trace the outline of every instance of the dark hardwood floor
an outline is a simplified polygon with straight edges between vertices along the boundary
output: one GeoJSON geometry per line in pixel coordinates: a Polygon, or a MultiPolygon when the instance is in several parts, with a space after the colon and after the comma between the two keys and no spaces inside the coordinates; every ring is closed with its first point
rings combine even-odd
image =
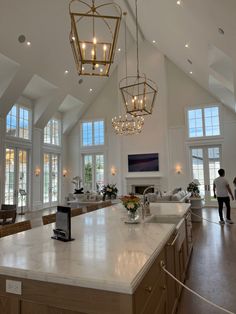
{"type": "MultiPolygon", "coordinates": [[[[226,224],[222,226],[204,221],[201,223],[193,223],[194,246],[192,255],[185,284],[206,298],[232,312],[236,313],[236,209],[232,209],[232,213],[231,217],[235,224],[231,225],[226,224]]],[[[220,314],[225,313],[200,300],[185,289],[182,292],[180,303],[178,309],[178,314],[220,314]]],[[[203,208],[203,217],[218,223],[219,220],[217,208],[203,208]]]]}

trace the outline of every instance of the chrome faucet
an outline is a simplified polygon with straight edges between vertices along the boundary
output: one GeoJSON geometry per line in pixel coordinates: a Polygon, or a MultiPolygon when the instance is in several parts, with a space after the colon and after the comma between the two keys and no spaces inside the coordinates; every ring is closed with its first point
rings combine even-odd
{"type": "Polygon", "coordinates": [[[150,210],[150,205],[148,200],[146,196],[148,190],[152,188],[153,190],[154,188],[154,186],[152,185],[150,186],[149,186],[146,188],[145,189],[143,192],[143,197],[142,212],[142,216],[143,220],[146,216],[150,216],[151,215],[150,210]]]}

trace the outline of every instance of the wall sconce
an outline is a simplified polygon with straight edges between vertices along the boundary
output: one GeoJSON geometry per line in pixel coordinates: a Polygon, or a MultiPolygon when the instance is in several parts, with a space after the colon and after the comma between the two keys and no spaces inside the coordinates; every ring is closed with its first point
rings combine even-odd
{"type": "Polygon", "coordinates": [[[64,178],[65,177],[68,175],[68,171],[65,169],[64,168],[62,173],[64,178]]]}
{"type": "Polygon", "coordinates": [[[117,169],[116,168],[112,166],[111,169],[111,175],[114,176],[116,175],[117,171],[117,169]]]}
{"type": "Polygon", "coordinates": [[[176,165],[175,170],[177,174],[181,174],[182,170],[182,169],[180,165],[176,165]]]}
{"type": "Polygon", "coordinates": [[[39,176],[41,171],[39,167],[36,167],[34,171],[35,176],[39,176]]]}

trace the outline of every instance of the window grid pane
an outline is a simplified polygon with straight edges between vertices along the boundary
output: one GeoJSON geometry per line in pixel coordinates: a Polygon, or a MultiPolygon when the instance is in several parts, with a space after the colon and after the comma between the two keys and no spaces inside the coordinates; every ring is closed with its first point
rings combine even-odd
{"type": "Polygon", "coordinates": [[[203,136],[203,131],[202,114],[202,110],[200,109],[196,109],[194,110],[189,110],[188,113],[189,134],[189,137],[199,137],[203,136]]]}
{"type": "Polygon", "coordinates": [[[14,105],[8,114],[6,120],[6,132],[8,135],[16,137],[17,135],[17,107],[14,105]]]}
{"type": "Polygon", "coordinates": [[[92,122],[84,122],[82,125],[82,145],[85,146],[91,146],[93,145],[92,132],[92,122]]]}
{"type": "Polygon", "coordinates": [[[55,119],[51,119],[48,123],[46,127],[44,129],[44,143],[54,145],[60,145],[60,125],[60,121],[55,119]]]}
{"type": "Polygon", "coordinates": [[[91,146],[104,145],[104,121],[102,120],[98,120],[100,121],[88,122],[83,122],[82,125],[82,146],[86,147],[87,146],[91,146]]]}
{"type": "MultiPolygon", "coordinates": [[[[27,151],[23,150],[20,150],[18,154],[19,171],[18,175],[19,179],[19,183],[18,188],[27,191],[27,178],[28,174],[27,161],[27,151]]],[[[18,206],[26,206],[27,200],[26,196],[22,197],[19,193],[18,196],[18,206]]]]}
{"type": "Polygon", "coordinates": [[[94,124],[94,145],[104,145],[104,121],[95,121],[94,124]]]}
{"type": "Polygon", "coordinates": [[[207,136],[219,136],[220,134],[219,110],[219,108],[217,107],[208,107],[210,108],[198,109],[188,110],[188,130],[189,136],[190,138],[207,136]],[[203,122],[203,118],[204,120],[204,125],[203,122]],[[203,115],[204,112],[204,117],[203,115]]]}
{"type": "Polygon", "coordinates": [[[28,110],[23,108],[19,108],[19,136],[20,138],[29,139],[29,112],[28,110]]]}
{"type": "Polygon", "coordinates": [[[208,136],[215,136],[220,135],[219,116],[219,111],[218,107],[212,107],[210,108],[206,108],[204,109],[205,125],[205,135],[208,136]]]}

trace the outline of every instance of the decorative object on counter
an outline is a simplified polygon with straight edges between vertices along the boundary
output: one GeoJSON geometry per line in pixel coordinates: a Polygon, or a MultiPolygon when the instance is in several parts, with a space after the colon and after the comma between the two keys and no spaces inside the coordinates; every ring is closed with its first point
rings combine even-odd
{"type": "Polygon", "coordinates": [[[138,208],[140,207],[141,203],[140,198],[134,195],[127,195],[120,198],[122,202],[122,203],[127,210],[128,212],[128,220],[125,221],[125,223],[139,223],[139,215],[138,208]]]}
{"type": "Polygon", "coordinates": [[[76,0],[71,0],[69,6],[69,12],[71,20],[70,42],[75,60],[77,70],[79,75],[109,76],[110,67],[114,60],[118,35],[122,13],[121,8],[115,3],[111,1],[110,3],[99,3],[95,6],[95,0],[88,1],[76,0]]]}
{"type": "Polygon", "coordinates": [[[117,195],[118,191],[117,186],[116,188],[116,184],[106,184],[108,185],[104,185],[101,192],[102,192],[103,196],[103,202],[106,198],[107,197],[109,199],[115,199],[117,195]]]}
{"type": "MultiPolygon", "coordinates": [[[[72,180],[71,182],[75,185],[75,193],[76,191],[77,190],[81,189],[82,178],[79,176],[75,176],[72,180]]],[[[78,191],[77,193],[79,194],[78,191]]]]}
{"type": "Polygon", "coordinates": [[[200,182],[196,179],[195,179],[191,182],[190,182],[187,188],[187,191],[190,192],[191,192],[191,197],[200,198],[200,191],[198,187],[200,184],[200,182]]]}
{"type": "Polygon", "coordinates": [[[71,207],[57,206],[56,219],[56,229],[53,229],[53,231],[54,235],[50,238],[65,242],[72,241],[75,239],[71,238],[71,207]]]}

